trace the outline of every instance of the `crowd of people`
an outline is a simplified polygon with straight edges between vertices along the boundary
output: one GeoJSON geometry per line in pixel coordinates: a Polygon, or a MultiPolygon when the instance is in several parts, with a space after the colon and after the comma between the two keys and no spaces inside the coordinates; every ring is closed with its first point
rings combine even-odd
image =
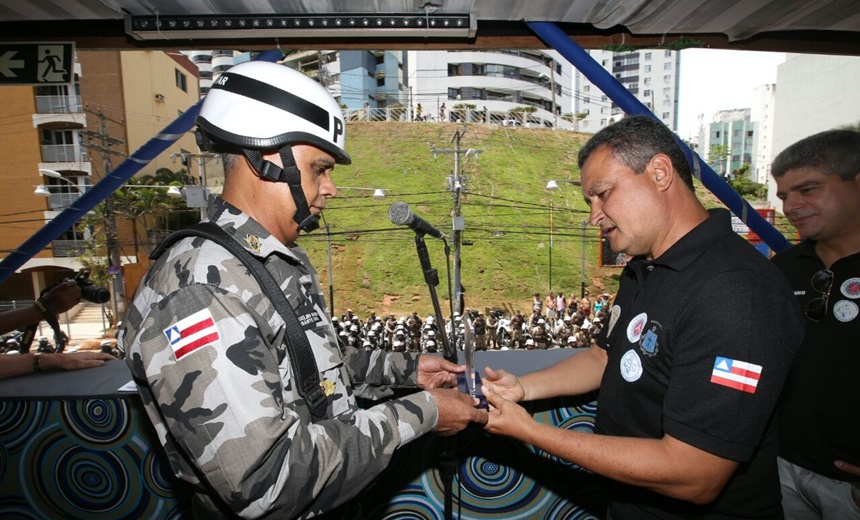
{"type": "Polygon", "coordinates": [[[544,300],[535,292],[531,313],[525,315],[518,310],[510,314],[498,308],[484,310],[464,309],[464,313],[454,312],[451,319],[440,327],[434,316],[429,315],[422,319],[417,311],[397,317],[391,312],[386,317],[373,311],[365,318],[356,315],[352,308],[332,320],[341,347],[350,347],[397,352],[440,353],[444,341],[440,336],[443,330],[449,341],[454,342],[459,351],[465,348],[467,326],[471,327],[471,340],[476,351],[491,350],[570,348],[584,348],[593,344],[606,320],[607,310],[611,297],[608,293],[601,294],[593,301],[588,297],[566,299],[562,293],[554,294],[551,290],[544,300]]]}

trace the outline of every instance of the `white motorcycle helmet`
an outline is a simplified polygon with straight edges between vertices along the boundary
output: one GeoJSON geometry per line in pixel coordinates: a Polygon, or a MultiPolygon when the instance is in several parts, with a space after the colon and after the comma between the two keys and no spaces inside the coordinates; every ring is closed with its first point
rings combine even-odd
{"type": "Polygon", "coordinates": [[[311,214],[301,186],[300,173],[295,165],[291,145],[295,143],[307,143],[332,154],[338,164],[351,164],[351,159],[345,150],[345,126],[340,108],[329,92],[321,85],[304,74],[279,64],[262,61],[250,61],[233,66],[215,81],[203,101],[197,120],[197,140],[200,148],[207,151],[235,153],[244,155],[260,177],[271,181],[288,183],[297,208],[293,218],[306,233],[319,227],[318,217],[311,214]],[[283,168],[262,158],[262,152],[280,151],[283,168]]]}

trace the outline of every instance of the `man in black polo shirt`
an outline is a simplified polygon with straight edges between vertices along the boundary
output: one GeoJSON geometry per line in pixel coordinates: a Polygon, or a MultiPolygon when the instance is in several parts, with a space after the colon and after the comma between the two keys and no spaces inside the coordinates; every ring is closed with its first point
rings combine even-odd
{"type": "Polygon", "coordinates": [[[805,308],[806,334],[787,380],[779,410],[780,448],[779,466],[784,508],[788,518],[807,519],[860,519],[860,381],[856,373],[860,361],[860,132],[848,130],[829,130],[806,138],[788,147],[776,157],[771,168],[785,215],[806,240],[774,257],[773,261],[788,278],[797,299],[805,308]]]}
{"type": "Polygon", "coordinates": [[[771,263],[732,231],[727,210],[706,210],[696,198],[688,164],[672,133],[660,122],[644,116],[632,116],[599,131],[579,153],[583,193],[591,209],[590,223],[601,227],[613,250],[633,257],[622,272],[619,290],[596,345],[549,368],[520,377],[487,368],[485,395],[493,407],[487,429],[517,438],[617,482],[609,507],[609,518],[675,519],[782,518],[776,460],[776,434],[771,419],[792,358],[802,335],[801,313],[784,278],[771,263]],[[517,402],[599,390],[596,435],[536,423],[517,402]]]}

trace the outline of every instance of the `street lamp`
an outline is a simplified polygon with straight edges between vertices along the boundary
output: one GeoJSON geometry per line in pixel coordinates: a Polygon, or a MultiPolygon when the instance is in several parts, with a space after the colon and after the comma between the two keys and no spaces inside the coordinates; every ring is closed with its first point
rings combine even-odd
{"type": "Polygon", "coordinates": [[[561,179],[563,180],[548,180],[545,189],[552,191],[559,189],[559,182],[564,183],[570,183],[581,187],[581,180],[577,179],[573,179],[567,180],[561,179]]]}
{"type": "Polygon", "coordinates": [[[373,192],[372,197],[375,200],[381,200],[385,198],[385,193],[386,189],[372,188],[357,187],[341,186],[337,186],[336,190],[352,190],[373,192]]]}
{"type": "MultiPolygon", "coordinates": [[[[581,289],[582,297],[584,297],[585,289],[585,232],[587,221],[581,222],[582,238],[582,254],[581,277],[581,289]]],[[[552,289],[552,260],[553,238],[553,202],[550,200],[550,236],[549,259],[549,278],[550,292],[552,289]]],[[[548,180],[545,189],[551,192],[555,191],[559,189],[559,183],[569,183],[574,185],[581,186],[581,180],[577,179],[564,179],[560,180],[548,180]]]]}

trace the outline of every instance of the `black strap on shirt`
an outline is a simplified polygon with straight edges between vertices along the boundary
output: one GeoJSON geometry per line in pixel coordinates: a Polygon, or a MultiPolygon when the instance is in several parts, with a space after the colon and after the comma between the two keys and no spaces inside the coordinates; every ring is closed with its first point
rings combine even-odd
{"type": "Polygon", "coordinates": [[[286,343],[291,365],[298,383],[298,392],[305,400],[313,416],[318,419],[327,416],[328,400],[322,389],[317,364],[306,335],[294,311],[280,287],[272,275],[258,259],[252,255],[224,230],[212,222],[201,222],[191,227],[176,231],[167,236],[150,255],[150,259],[155,260],[177,241],[187,237],[202,237],[223,247],[240,260],[249,270],[286,324],[286,343]]]}

